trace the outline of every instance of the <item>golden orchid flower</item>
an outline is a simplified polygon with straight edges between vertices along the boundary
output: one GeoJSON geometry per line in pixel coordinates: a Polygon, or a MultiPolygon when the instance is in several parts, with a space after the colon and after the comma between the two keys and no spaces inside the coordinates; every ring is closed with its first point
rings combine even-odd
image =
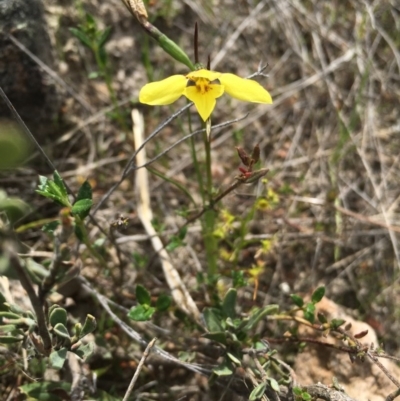
{"type": "Polygon", "coordinates": [[[272,100],[271,95],[257,82],[253,80],[241,78],[233,74],[216,72],[204,69],[191,72],[186,75],[173,75],[163,80],[146,84],[141,90],[139,94],[139,102],[151,105],[167,105],[172,103],[177,100],[180,96],[184,95],[194,103],[201,118],[205,121],[209,118],[216,105],[216,99],[220,97],[225,92],[231,96],[239,100],[258,103],[271,104],[272,100]]]}

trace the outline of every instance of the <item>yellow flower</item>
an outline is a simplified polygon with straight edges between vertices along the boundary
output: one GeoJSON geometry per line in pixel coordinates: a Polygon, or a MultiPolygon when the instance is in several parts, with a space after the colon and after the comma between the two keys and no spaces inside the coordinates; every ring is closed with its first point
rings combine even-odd
{"type": "Polygon", "coordinates": [[[194,103],[201,118],[205,121],[209,118],[216,104],[216,99],[220,97],[225,92],[229,95],[239,100],[258,103],[271,104],[272,100],[271,95],[257,82],[253,80],[241,78],[233,74],[216,72],[203,69],[191,72],[186,75],[174,75],[163,80],[147,84],[141,89],[139,96],[139,101],[145,104],[154,105],[167,105],[172,103],[180,97],[184,95],[194,103]]]}

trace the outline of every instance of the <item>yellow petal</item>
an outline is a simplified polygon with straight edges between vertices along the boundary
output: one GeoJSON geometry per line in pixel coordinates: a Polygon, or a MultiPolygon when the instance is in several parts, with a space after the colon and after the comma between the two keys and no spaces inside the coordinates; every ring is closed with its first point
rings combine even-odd
{"type": "Polygon", "coordinates": [[[222,74],[218,72],[208,70],[204,69],[200,69],[200,70],[190,72],[190,73],[185,76],[189,79],[195,80],[197,78],[205,78],[209,80],[209,81],[213,81],[219,78],[222,74]]]}
{"type": "Polygon", "coordinates": [[[183,93],[185,89],[187,83],[187,79],[182,75],[174,75],[163,80],[146,84],[140,91],[139,96],[139,101],[142,103],[152,105],[167,105],[172,103],[178,99],[183,93]]]}
{"type": "Polygon", "coordinates": [[[189,100],[193,101],[201,118],[205,121],[209,118],[216,104],[216,99],[222,95],[224,91],[224,86],[217,84],[208,84],[208,90],[204,93],[199,91],[196,86],[192,86],[186,87],[184,94],[189,100]]]}
{"type": "Polygon", "coordinates": [[[240,100],[245,101],[259,103],[272,104],[272,99],[270,94],[257,82],[253,80],[241,78],[233,74],[225,73],[218,78],[221,84],[225,86],[225,92],[231,96],[240,100]]]}

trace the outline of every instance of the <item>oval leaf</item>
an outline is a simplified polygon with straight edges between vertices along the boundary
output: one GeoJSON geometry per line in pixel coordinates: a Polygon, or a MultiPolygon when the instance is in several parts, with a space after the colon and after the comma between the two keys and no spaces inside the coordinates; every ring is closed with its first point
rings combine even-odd
{"type": "Polygon", "coordinates": [[[138,305],[138,306],[131,308],[131,309],[128,314],[128,317],[135,321],[149,321],[156,310],[155,308],[147,306],[148,305],[138,305]]]}
{"type": "Polygon", "coordinates": [[[325,294],[325,287],[323,286],[319,287],[313,292],[311,299],[312,303],[316,304],[316,303],[320,302],[323,297],[325,294]]]}
{"type": "Polygon", "coordinates": [[[67,348],[64,347],[59,350],[55,351],[52,352],[49,357],[52,367],[56,369],[61,369],[63,366],[67,356],[67,348]]]}

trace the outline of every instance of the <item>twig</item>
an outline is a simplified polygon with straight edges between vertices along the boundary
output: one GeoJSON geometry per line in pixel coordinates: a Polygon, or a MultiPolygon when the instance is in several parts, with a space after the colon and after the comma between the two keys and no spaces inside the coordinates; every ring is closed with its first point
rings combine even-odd
{"type": "Polygon", "coordinates": [[[149,354],[151,349],[154,345],[157,339],[158,338],[153,338],[153,339],[147,346],[138,365],[134,375],[132,379],[124,397],[122,401],[127,401],[132,391],[141,371],[145,361],[147,358],[149,354]]]}
{"type": "Polygon", "coordinates": [[[390,380],[400,389],[400,382],[391,375],[390,373],[383,364],[379,361],[377,356],[372,354],[371,351],[367,351],[366,353],[369,358],[376,364],[389,379],[390,380]]]}

